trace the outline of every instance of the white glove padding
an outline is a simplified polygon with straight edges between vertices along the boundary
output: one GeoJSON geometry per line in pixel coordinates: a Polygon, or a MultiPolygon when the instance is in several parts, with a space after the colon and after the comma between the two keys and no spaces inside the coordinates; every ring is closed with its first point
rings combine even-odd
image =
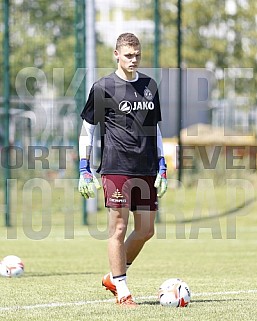
{"type": "Polygon", "coordinates": [[[95,197],[95,194],[94,189],[96,188],[97,190],[101,189],[101,185],[99,183],[97,178],[92,174],[92,178],[89,182],[89,180],[84,178],[82,174],[80,176],[78,189],[82,196],[86,198],[86,199],[95,197]]]}
{"type": "Polygon", "coordinates": [[[98,189],[97,190],[101,188],[101,186],[96,178],[91,171],[90,167],[90,163],[88,159],[81,159],[80,162],[80,176],[78,189],[82,196],[86,198],[86,199],[90,198],[94,198],[95,196],[94,188],[98,189]]]}
{"type": "Polygon", "coordinates": [[[160,198],[164,195],[167,189],[167,186],[168,184],[166,175],[167,165],[166,165],[164,157],[161,157],[159,160],[159,169],[154,185],[154,187],[159,189],[157,196],[160,198]]]}

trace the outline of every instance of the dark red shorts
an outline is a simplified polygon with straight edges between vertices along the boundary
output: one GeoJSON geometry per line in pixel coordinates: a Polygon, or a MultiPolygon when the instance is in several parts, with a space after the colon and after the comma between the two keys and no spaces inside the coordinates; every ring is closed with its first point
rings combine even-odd
{"type": "Polygon", "coordinates": [[[102,175],[102,182],[104,191],[105,201],[105,206],[109,208],[120,208],[124,207],[128,208],[132,211],[136,211],[145,210],[155,211],[158,209],[157,194],[157,189],[153,186],[156,178],[155,176],[132,176],[112,174],[108,174],[106,175],[102,175]]]}

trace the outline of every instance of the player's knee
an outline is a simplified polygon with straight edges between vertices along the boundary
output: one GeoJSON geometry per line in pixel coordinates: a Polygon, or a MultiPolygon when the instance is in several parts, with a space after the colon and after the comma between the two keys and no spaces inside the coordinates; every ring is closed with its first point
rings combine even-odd
{"type": "Polygon", "coordinates": [[[146,233],[145,237],[145,241],[147,241],[153,237],[155,232],[153,227],[152,229],[151,229],[146,233]]]}
{"type": "Polygon", "coordinates": [[[113,237],[117,239],[122,240],[125,238],[127,228],[125,224],[119,224],[114,228],[113,227],[112,231],[110,231],[110,237],[113,237]]]}
{"type": "Polygon", "coordinates": [[[137,238],[143,240],[145,242],[152,238],[154,234],[154,228],[150,228],[152,229],[142,230],[137,232],[137,238]]]}

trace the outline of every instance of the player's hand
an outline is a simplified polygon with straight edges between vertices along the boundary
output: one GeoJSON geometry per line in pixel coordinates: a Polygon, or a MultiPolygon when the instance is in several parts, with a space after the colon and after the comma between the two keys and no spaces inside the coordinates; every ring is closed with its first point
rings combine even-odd
{"type": "Polygon", "coordinates": [[[168,184],[166,175],[167,167],[164,157],[160,157],[162,158],[159,158],[159,168],[156,179],[154,185],[155,188],[158,188],[159,192],[158,190],[157,196],[160,198],[164,195],[167,189],[167,184],[168,184]]]}
{"type": "Polygon", "coordinates": [[[98,189],[97,190],[101,188],[101,187],[96,177],[95,177],[91,171],[90,167],[90,163],[88,159],[81,159],[80,162],[80,176],[78,189],[82,196],[83,196],[87,199],[90,198],[94,198],[95,196],[94,188],[98,189]]]}

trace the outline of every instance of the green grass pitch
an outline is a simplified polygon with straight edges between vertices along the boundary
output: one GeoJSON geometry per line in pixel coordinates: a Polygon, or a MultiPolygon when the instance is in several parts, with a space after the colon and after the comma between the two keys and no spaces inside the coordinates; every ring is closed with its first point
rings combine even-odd
{"type": "Polygon", "coordinates": [[[89,226],[81,225],[80,203],[81,197],[75,193],[72,217],[74,224],[74,235],[69,234],[64,224],[68,210],[62,207],[61,195],[54,191],[52,199],[52,220],[48,235],[42,239],[34,238],[41,227],[40,197],[36,198],[33,207],[33,227],[26,220],[24,206],[17,209],[17,221],[18,227],[14,226],[8,231],[3,225],[0,229],[0,258],[12,254],[20,256],[25,264],[25,274],[19,278],[0,278],[1,299],[0,304],[0,320],[15,321],[19,320],[70,321],[90,320],[109,321],[165,320],[208,321],[249,321],[257,320],[257,261],[256,257],[257,239],[257,207],[254,200],[249,206],[240,207],[247,197],[247,193],[240,193],[236,199],[238,204],[228,204],[228,191],[223,187],[202,194],[195,189],[170,190],[161,202],[160,218],[162,222],[157,224],[155,237],[147,243],[141,254],[128,271],[128,284],[134,297],[139,304],[137,309],[122,308],[115,305],[112,295],[101,286],[101,277],[108,272],[106,218],[105,209],[101,210],[97,216],[89,216],[89,226]],[[165,280],[174,277],[183,278],[188,284],[193,295],[188,308],[172,308],[160,306],[157,299],[158,286],[165,280]],[[234,206],[240,209],[227,215],[218,216],[234,206]],[[36,233],[29,237],[31,229],[36,233]]]}

